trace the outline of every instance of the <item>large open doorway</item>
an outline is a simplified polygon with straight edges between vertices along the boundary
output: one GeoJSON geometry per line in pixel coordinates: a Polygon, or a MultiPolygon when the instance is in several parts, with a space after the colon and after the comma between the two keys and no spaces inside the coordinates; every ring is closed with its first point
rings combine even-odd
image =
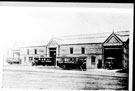
{"type": "Polygon", "coordinates": [[[113,69],[121,69],[122,67],[122,54],[123,50],[122,52],[122,47],[105,47],[104,50],[104,61],[105,65],[104,63],[105,66],[108,65],[106,64],[110,62],[112,66],[113,69]]]}
{"type": "Polygon", "coordinates": [[[49,52],[50,56],[52,58],[52,62],[51,65],[54,66],[56,65],[56,48],[49,48],[49,52]]]}

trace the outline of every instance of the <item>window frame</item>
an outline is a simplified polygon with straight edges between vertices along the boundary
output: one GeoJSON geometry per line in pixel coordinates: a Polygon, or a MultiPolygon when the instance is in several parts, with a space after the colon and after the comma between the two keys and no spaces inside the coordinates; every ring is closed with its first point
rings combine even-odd
{"type": "Polygon", "coordinates": [[[73,54],[73,47],[70,47],[70,54],[73,54]]]}
{"type": "Polygon", "coordinates": [[[81,54],[85,54],[85,47],[81,47],[81,54]]]}
{"type": "Polygon", "coordinates": [[[27,55],[29,55],[29,49],[27,49],[27,55]]]}
{"type": "Polygon", "coordinates": [[[37,54],[37,49],[34,49],[34,54],[37,54]]]}
{"type": "Polygon", "coordinates": [[[91,56],[91,64],[94,65],[96,64],[96,57],[95,56],[91,56]]]}
{"type": "Polygon", "coordinates": [[[33,57],[31,55],[29,58],[29,61],[33,61],[33,57]]]}

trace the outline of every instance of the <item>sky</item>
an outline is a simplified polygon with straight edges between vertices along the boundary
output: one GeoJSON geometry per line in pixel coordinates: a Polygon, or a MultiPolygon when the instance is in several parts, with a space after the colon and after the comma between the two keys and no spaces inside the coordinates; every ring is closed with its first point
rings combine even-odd
{"type": "MultiPolygon", "coordinates": [[[[97,33],[110,32],[130,30],[133,30],[133,8],[118,8],[113,7],[109,8],[105,7],[100,8],[92,7],[42,7],[14,6],[0,6],[0,30],[1,48],[12,48],[16,42],[27,42],[44,41],[52,38],[53,37],[63,36],[68,35],[86,34],[97,33]]],[[[128,5],[130,6],[132,7],[132,5],[128,5]]]]}

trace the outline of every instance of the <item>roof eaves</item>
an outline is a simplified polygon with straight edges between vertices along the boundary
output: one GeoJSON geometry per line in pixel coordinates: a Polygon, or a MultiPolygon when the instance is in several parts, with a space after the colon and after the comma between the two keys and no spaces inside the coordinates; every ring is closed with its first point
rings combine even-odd
{"type": "Polygon", "coordinates": [[[100,42],[96,43],[76,43],[72,44],[74,43],[70,44],[60,44],[60,46],[67,45],[81,45],[94,44],[102,44],[104,42],[100,42]]]}

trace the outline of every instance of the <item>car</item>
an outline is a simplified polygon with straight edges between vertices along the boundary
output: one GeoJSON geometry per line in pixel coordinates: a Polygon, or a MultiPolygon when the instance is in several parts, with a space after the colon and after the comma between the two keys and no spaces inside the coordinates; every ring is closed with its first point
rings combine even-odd
{"type": "Polygon", "coordinates": [[[105,63],[105,69],[113,69],[113,62],[111,60],[107,60],[105,63]]]}
{"type": "Polygon", "coordinates": [[[21,63],[21,59],[19,58],[6,58],[6,62],[10,64],[20,64],[21,63]]]}

